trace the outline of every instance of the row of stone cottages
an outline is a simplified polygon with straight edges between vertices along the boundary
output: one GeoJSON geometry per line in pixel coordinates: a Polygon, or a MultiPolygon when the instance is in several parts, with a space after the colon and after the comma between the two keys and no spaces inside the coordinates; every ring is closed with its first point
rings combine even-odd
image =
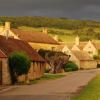
{"type": "MultiPolygon", "coordinates": [[[[70,60],[75,62],[79,67],[81,69],[96,68],[96,63],[93,59],[93,58],[90,57],[88,53],[82,50],[79,50],[79,46],[81,48],[79,41],[79,39],[77,36],[75,43],[76,44],[70,44],[70,46],[67,42],[67,44],[65,43],[61,43],[59,46],[59,43],[48,35],[47,33],[47,29],[45,28],[44,27],[43,32],[38,32],[30,31],[32,32],[27,31],[23,31],[18,29],[14,29],[10,28],[10,22],[6,22],[4,27],[3,25],[0,29],[0,35],[2,35],[6,37],[4,41],[7,40],[5,41],[9,40],[9,38],[14,40],[16,39],[18,41],[24,41],[28,44],[34,49],[31,50],[35,49],[35,51],[33,52],[35,52],[41,49],[50,50],[58,51],[66,53],[67,55],[71,55],[70,60]]],[[[31,75],[32,77],[36,78],[40,75],[34,73],[35,76],[31,75]]],[[[4,81],[2,80],[4,80],[3,76],[4,78],[3,74],[0,80],[4,81]]],[[[11,45],[10,49],[13,46],[9,43],[9,45],[11,45]]],[[[3,82],[3,84],[6,84],[6,82],[3,82]]],[[[13,50],[12,51],[12,52],[16,50],[17,49],[13,50]]],[[[33,68],[31,68],[32,70],[33,72],[33,68]]],[[[25,49],[20,50],[22,51],[25,49]]],[[[41,65],[39,64],[38,64],[39,66],[41,65]]],[[[17,41],[16,44],[17,46],[17,41]]],[[[38,61],[33,61],[36,62],[38,61]]],[[[1,71],[4,72],[6,71],[1,71]]],[[[83,42],[82,44],[84,44],[83,42]]],[[[19,44],[18,45],[19,47],[19,44]]],[[[2,59],[2,56],[1,57],[2,59]]]]}
{"type": "Polygon", "coordinates": [[[100,64],[100,60],[94,60],[93,57],[95,55],[100,55],[98,51],[100,50],[100,42],[86,41],[88,42],[80,42],[80,40],[78,36],[75,38],[75,42],[73,43],[61,43],[61,44],[58,48],[57,46],[57,50],[58,50],[68,55],[71,55],[70,59],[68,59],[74,62],[78,65],[80,69],[86,69],[97,68],[97,64],[100,64]]]}
{"type": "Polygon", "coordinates": [[[28,75],[28,78],[31,80],[38,78],[39,78],[43,75],[46,64],[45,60],[35,51],[41,49],[39,48],[48,49],[46,48],[53,50],[51,49],[57,45],[59,45],[59,43],[57,42],[52,38],[46,34],[46,30],[44,34],[40,32],[31,32],[23,31],[16,29],[11,29],[10,27],[10,23],[8,22],[6,22],[4,27],[1,27],[0,30],[0,84],[11,84],[10,72],[9,69],[8,62],[8,58],[11,53],[15,51],[19,51],[24,52],[30,57],[32,62],[31,65],[28,75]]]}

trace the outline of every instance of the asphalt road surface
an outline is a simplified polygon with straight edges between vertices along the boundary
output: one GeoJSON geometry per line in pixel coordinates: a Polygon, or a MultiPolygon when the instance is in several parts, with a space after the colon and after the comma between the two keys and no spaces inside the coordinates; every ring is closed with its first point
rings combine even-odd
{"type": "Polygon", "coordinates": [[[94,70],[89,70],[74,72],[70,74],[69,73],[66,77],[54,80],[51,80],[43,82],[37,84],[29,85],[16,86],[6,91],[1,92],[0,95],[0,100],[71,100],[71,96],[79,91],[81,87],[86,86],[90,80],[94,78],[97,74],[100,74],[100,70],[98,69],[92,69],[94,70]]]}

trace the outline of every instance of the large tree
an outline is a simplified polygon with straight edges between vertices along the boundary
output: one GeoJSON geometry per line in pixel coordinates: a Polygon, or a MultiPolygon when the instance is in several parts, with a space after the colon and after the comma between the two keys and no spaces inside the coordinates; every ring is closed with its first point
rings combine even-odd
{"type": "Polygon", "coordinates": [[[56,74],[54,73],[58,73],[62,71],[63,67],[68,61],[70,56],[67,55],[61,52],[49,51],[50,50],[45,51],[47,50],[40,50],[39,53],[48,63],[50,66],[51,67],[50,72],[56,74]]]}

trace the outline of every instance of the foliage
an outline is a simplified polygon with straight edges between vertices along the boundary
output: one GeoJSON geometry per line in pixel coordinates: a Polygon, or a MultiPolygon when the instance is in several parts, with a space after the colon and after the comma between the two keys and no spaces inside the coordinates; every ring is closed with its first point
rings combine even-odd
{"type": "Polygon", "coordinates": [[[95,55],[92,57],[96,60],[100,60],[100,56],[99,55],[95,55]]]}
{"type": "Polygon", "coordinates": [[[33,17],[29,16],[19,17],[10,17],[2,16],[1,15],[0,20],[3,24],[5,21],[9,21],[12,22],[12,27],[24,26],[37,27],[50,27],[64,29],[68,29],[73,30],[78,29],[82,29],[86,27],[90,27],[95,28],[96,26],[96,28],[98,27],[99,29],[100,25],[100,22],[95,21],[83,20],[75,20],[63,18],[53,18],[43,17],[37,16],[33,17]]]}
{"type": "Polygon", "coordinates": [[[84,35],[80,37],[80,41],[87,41],[91,40],[91,37],[84,35]]]}
{"type": "Polygon", "coordinates": [[[74,36],[78,35],[80,36],[82,41],[88,40],[91,39],[96,39],[100,40],[100,22],[96,21],[84,20],[75,20],[64,18],[53,18],[43,17],[37,16],[31,17],[31,16],[15,17],[11,17],[1,16],[0,19],[0,23],[3,24],[6,22],[4,21],[10,21],[11,23],[11,27],[14,28],[18,28],[23,26],[38,28],[44,27],[48,27],[48,33],[51,34],[63,35],[64,40],[61,38],[59,38],[61,42],[62,41],[67,41],[66,38],[66,37],[71,36],[75,35],[74,36]],[[96,31],[94,30],[98,29],[98,31],[96,31]]]}
{"type": "Polygon", "coordinates": [[[50,72],[53,73],[60,73],[62,70],[64,65],[68,62],[69,58],[69,56],[61,52],[52,51],[46,50],[41,50],[43,49],[39,50],[38,54],[39,53],[45,60],[46,58],[46,60],[50,66],[51,67],[50,72]]]}
{"type": "Polygon", "coordinates": [[[100,64],[97,64],[97,68],[100,68],[100,64]]]}
{"type": "Polygon", "coordinates": [[[50,72],[50,68],[46,68],[45,71],[45,73],[49,73],[50,72]]]}
{"type": "Polygon", "coordinates": [[[64,68],[65,72],[72,71],[77,71],[78,69],[78,67],[74,62],[70,61],[68,63],[64,65],[64,68]]]}
{"type": "Polygon", "coordinates": [[[87,37],[88,36],[93,36],[96,32],[92,29],[94,28],[89,28],[86,32],[87,37]]]}
{"type": "Polygon", "coordinates": [[[12,78],[16,78],[18,75],[27,74],[30,67],[30,64],[31,62],[29,58],[25,53],[21,52],[13,52],[9,57],[9,64],[11,72],[12,79],[13,83],[16,79],[15,80],[12,78]]]}
{"type": "Polygon", "coordinates": [[[95,33],[95,38],[99,40],[100,40],[100,33],[95,33]]]}

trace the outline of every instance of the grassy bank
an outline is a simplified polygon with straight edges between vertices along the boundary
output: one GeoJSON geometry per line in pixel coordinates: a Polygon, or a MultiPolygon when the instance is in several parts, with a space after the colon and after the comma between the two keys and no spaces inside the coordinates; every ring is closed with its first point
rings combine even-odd
{"type": "Polygon", "coordinates": [[[38,79],[30,81],[30,84],[34,84],[48,80],[55,80],[56,79],[65,77],[67,75],[59,74],[45,74],[44,76],[38,79]]]}
{"type": "Polygon", "coordinates": [[[83,89],[79,95],[75,96],[74,96],[72,100],[100,100],[100,75],[97,75],[99,76],[95,76],[97,77],[93,79],[88,85],[88,86],[85,87],[85,89],[83,89]]]}
{"type": "MultiPolygon", "coordinates": [[[[33,80],[30,81],[29,84],[35,84],[45,81],[49,80],[53,80],[65,77],[67,75],[65,74],[53,74],[45,73],[44,76],[43,76],[40,78],[33,80]]],[[[20,82],[16,83],[16,85],[23,85],[27,83],[25,82],[20,82]]]]}

